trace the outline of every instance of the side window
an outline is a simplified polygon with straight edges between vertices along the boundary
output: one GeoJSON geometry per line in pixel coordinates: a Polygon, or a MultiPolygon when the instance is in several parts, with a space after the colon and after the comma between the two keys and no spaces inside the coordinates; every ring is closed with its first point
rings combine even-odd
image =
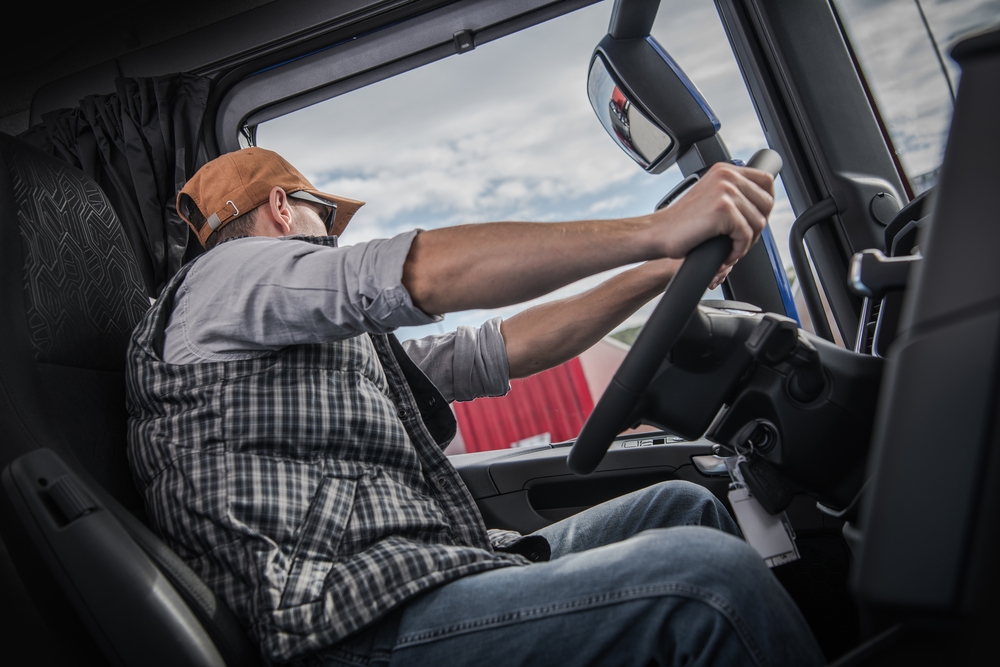
{"type": "MultiPolygon", "coordinates": [[[[607,31],[612,3],[605,1],[445,59],[260,125],[256,131],[257,144],[278,151],[295,164],[322,190],[368,201],[342,236],[344,245],[390,236],[419,227],[425,229],[484,221],[523,220],[545,221],[623,217],[649,213],[681,177],[676,166],[659,175],[648,175],[610,140],[591,109],[586,90],[587,70],[594,47],[607,31]]],[[[449,452],[482,450],[575,438],[654,304],[650,303],[592,349],[562,366],[514,383],[507,397],[454,404],[463,440],[449,452]]],[[[705,95],[722,122],[722,134],[734,157],[746,160],[766,143],[713,4],[663,0],[652,35],[678,60],[705,95]]],[[[399,330],[400,339],[443,333],[463,325],[478,326],[494,316],[508,317],[534,304],[579,293],[604,281],[616,272],[609,272],[566,287],[535,302],[505,308],[451,313],[440,324],[399,330]]],[[[788,270],[787,237],[793,214],[780,186],[772,226],[788,270]]]]}
{"type": "Polygon", "coordinates": [[[915,196],[936,184],[961,71],[949,56],[950,48],[964,36],[1000,21],[1000,0],[883,0],[877,3],[866,0],[835,0],[835,5],[904,174],[915,196]]]}
{"type": "MultiPolygon", "coordinates": [[[[759,149],[768,146],[748,92],[717,12],[713,3],[662,0],[651,34],[678,63],[704,96],[721,122],[720,134],[734,159],[746,161],[759,149]]],[[[788,250],[788,238],[794,215],[779,175],[775,185],[775,205],[769,220],[785,270],[794,291],[798,293],[791,256],[788,250]]],[[[800,298],[796,296],[799,314],[804,316],[808,312],[800,298]]]]}

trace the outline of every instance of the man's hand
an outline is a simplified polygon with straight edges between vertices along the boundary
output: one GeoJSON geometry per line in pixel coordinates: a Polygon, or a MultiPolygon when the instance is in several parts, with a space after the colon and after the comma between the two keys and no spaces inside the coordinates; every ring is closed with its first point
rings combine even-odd
{"type": "Polygon", "coordinates": [[[713,280],[709,286],[709,289],[715,289],[720,286],[729,274],[733,268],[731,264],[730,266],[723,266],[716,275],[713,280]]]}
{"type": "Polygon", "coordinates": [[[710,168],[694,187],[671,206],[651,214],[651,233],[660,241],[664,257],[682,258],[702,242],[717,235],[727,235],[733,239],[733,248],[723,266],[730,267],[751,248],[763,231],[774,203],[773,190],[773,177],[764,171],[718,162],[710,168]]]}

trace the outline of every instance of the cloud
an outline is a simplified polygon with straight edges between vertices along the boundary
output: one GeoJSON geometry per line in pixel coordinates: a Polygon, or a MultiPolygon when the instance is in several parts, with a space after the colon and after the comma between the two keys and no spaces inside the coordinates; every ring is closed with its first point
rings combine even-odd
{"type": "MultiPolygon", "coordinates": [[[[259,144],[278,149],[309,176],[319,188],[368,201],[345,236],[345,243],[394,234],[415,226],[432,227],[488,220],[562,220],[602,213],[611,217],[646,213],[673,184],[643,173],[607,136],[595,118],[586,96],[586,73],[593,47],[605,33],[611,5],[604,3],[481,46],[472,52],[446,59],[265,124],[258,129],[259,144]]],[[[676,171],[666,179],[677,181],[676,171]]]]}
{"type": "MultiPolygon", "coordinates": [[[[261,125],[257,142],[284,154],[321,189],[368,201],[345,234],[344,244],[388,236],[416,227],[429,228],[493,220],[561,220],[646,214],[681,179],[676,167],[656,177],[645,173],[613,143],[594,116],[586,95],[587,68],[595,45],[606,33],[612,3],[602,2],[509,36],[261,125]]],[[[908,170],[937,167],[951,104],[940,105],[943,78],[933,58],[928,61],[923,26],[896,19],[897,4],[837,1],[872,61],[902,67],[903,74],[878,85],[891,106],[890,123],[908,170]],[[890,25],[894,39],[883,39],[890,25]]],[[[722,122],[722,135],[734,157],[746,160],[766,143],[713,2],[675,2],[660,8],[652,33],[694,81],[722,122]]],[[[925,11],[947,41],[997,8],[1000,0],[924,0],[925,11]]],[[[779,183],[771,225],[787,265],[787,233],[794,216],[779,183]]],[[[479,323],[496,314],[509,316],[524,306],[449,315],[443,327],[479,323]]],[[[546,299],[576,293],[609,277],[607,273],[564,288],[546,299]]],[[[438,332],[440,324],[419,331],[438,332]]]]}
{"type": "MultiPolygon", "coordinates": [[[[287,156],[321,189],[368,201],[342,239],[347,244],[388,236],[416,227],[430,228],[490,220],[562,220],[647,214],[681,178],[676,166],[656,177],[645,173],[611,141],[595,117],[586,94],[587,71],[594,46],[606,33],[611,7],[607,1],[379,83],[259,126],[258,142],[287,156]]],[[[765,142],[712,3],[679,3],[678,13],[659,16],[652,33],[688,71],[723,122],[725,139],[736,157],[746,159],[765,142]]],[[[443,323],[401,332],[404,337],[441,332],[463,324],[476,325],[495,315],[507,317],[531,305],[584,291],[627,267],[580,281],[534,301],[501,309],[450,314],[443,323]]],[[[652,304],[636,315],[648,314],[652,304]]]]}
{"type": "Polygon", "coordinates": [[[600,214],[608,211],[619,210],[626,207],[632,201],[632,195],[621,194],[602,199],[596,202],[589,207],[588,212],[595,214],[600,214]]]}

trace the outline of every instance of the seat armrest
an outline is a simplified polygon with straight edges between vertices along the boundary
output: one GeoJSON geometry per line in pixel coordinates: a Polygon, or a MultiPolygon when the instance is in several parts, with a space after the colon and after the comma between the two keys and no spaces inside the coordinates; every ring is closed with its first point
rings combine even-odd
{"type": "Polygon", "coordinates": [[[209,635],[175,588],[108,509],[52,450],[39,449],[17,458],[0,473],[0,508],[6,525],[17,521],[29,538],[28,551],[32,549],[110,664],[151,666],[160,665],[222,666],[226,664],[209,635]]]}

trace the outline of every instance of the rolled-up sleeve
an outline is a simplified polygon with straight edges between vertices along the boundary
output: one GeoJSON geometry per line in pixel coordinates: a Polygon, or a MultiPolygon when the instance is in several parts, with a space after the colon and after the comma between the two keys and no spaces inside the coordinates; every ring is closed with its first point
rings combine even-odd
{"type": "Polygon", "coordinates": [[[417,230],[388,239],[380,239],[340,248],[287,239],[250,238],[234,240],[211,251],[192,268],[177,294],[177,301],[167,332],[167,353],[183,361],[222,359],[249,352],[347,338],[363,333],[385,333],[403,326],[423,325],[441,320],[416,308],[402,282],[403,266],[417,230]]]}
{"type": "Polygon", "coordinates": [[[461,326],[453,332],[403,342],[405,351],[449,401],[466,401],[481,397],[506,395],[510,388],[508,363],[505,344],[500,330],[501,318],[497,316],[478,327],[461,326]]]}

